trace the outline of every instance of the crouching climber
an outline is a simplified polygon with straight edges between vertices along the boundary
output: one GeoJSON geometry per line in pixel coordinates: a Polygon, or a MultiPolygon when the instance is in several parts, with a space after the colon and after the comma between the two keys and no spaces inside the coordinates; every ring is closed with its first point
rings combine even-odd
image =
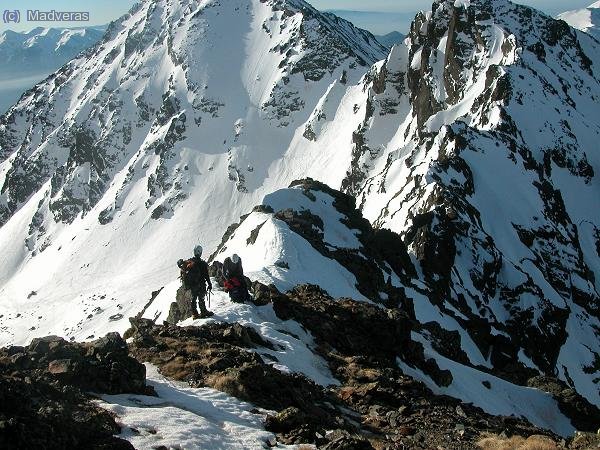
{"type": "Polygon", "coordinates": [[[227,291],[232,302],[241,303],[251,300],[250,296],[244,275],[241,259],[237,254],[233,254],[231,258],[227,257],[223,263],[223,276],[225,280],[224,283],[225,290],[227,291]]]}
{"type": "Polygon", "coordinates": [[[194,248],[194,257],[185,261],[179,259],[178,264],[181,271],[180,277],[182,281],[184,288],[191,292],[191,308],[194,319],[210,317],[215,314],[206,308],[204,300],[208,290],[209,294],[213,287],[209,276],[207,263],[201,259],[203,248],[199,245],[194,248]],[[200,314],[199,315],[196,303],[197,301],[200,308],[200,314]]]}

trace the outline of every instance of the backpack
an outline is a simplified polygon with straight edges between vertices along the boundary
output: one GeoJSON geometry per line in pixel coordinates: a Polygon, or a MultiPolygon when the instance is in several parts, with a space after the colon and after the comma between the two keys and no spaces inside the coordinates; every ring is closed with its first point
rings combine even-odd
{"type": "Polygon", "coordinates": [[[225,290],[228,292],[233,291],[240,288],[242,284],[239,279],[235,277],[232,277],[225,280],[224,283],[225,290]]]}
{"type": "Polygon", "coordinates": [[[224,280],[224,285],[225,289],[228,293],[232,302],[238,303],[242,303],[249,300],[249,294],[246,288],[245,283],[242,283],[238,277],[232,277],[224,280]]]}
{"type": "Polygon", "coordinates": [[[197,265],[193,258],[184,261],[180,264],[178,264],[180,268],[180,279],[185,287],[188,289],[199,286],[201,284],[200,268],[198,264],[197,265]]]}

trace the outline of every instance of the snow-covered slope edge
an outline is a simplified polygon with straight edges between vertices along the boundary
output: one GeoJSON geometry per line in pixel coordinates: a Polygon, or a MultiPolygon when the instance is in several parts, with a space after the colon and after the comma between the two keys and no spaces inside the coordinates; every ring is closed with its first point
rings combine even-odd
{"type": "Polygon", "coordinates": [[[558,15],[557,18],[563,20],[573,27],[594,36],[596,39],[600,39],[600,2],[595,2],[586,8],[575,10],[567,11],[558,15]]]}

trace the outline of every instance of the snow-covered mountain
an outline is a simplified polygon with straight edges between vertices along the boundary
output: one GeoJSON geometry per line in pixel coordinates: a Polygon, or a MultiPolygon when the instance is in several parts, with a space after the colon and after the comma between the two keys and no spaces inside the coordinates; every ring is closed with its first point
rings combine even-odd
{"type": "Polygon", "coordinates": [[[590,34],[600,40],[600,1],[592,4],[586,8],[575,10],[567,11],[558,15],[558,18],[563,20],[573,27],[590,34]]]}
{"type": "MultiPolygon", "coordinates": [[[[267,194],[302,176],[316,161],[322,146],[305,137],[318,130],[317,121],[331,120],[342,97],[386,51],[373,36],[330,14],[322,14],[303,1],[180,1],[146,1],[108,29],[103,41],[27,93],[0,121],[0,239],[6,257],[0,271],[2,304],[9,312],[2,318],[28,324],[3,330],[0,342],[22,342],[52,327],[54,333],[85,337],[98,325],[116,326],[107,319],[120,312],[126,316],[119,327],[127,327],[127,315],[138,310],[140,300],[176,276],[175,261],[200,241],[208,250],[215,249],[227,227],[259,202],[267,194]],[[85,309],[88,303],[103,314],[86,326],[70,315],[74,302],[85,309]],[[37,314],[41,297],[53,316],[37,314]],[[290,164],[283,157],[297,150],[296,161],[290,164]]],[[[350,160],[334,168],[341,155],[323,154],[321,170],[342,179],[350,160]]]]}
{"type": "MultiPolygon", "coordinates": [[[[252,276],[285,289],[299,283],[318,283],[332,295],[413,309],[418,326],[411,336],[429,360],[453,376],[445,381],[428,369],[400,361],[403,370],[435,390],[475,403],[494,385],[494,398],[508,398],[503,414],[530,390],[521,389],[537,375],[552,375],[599,406],[600,192],[598,181],[600,120],[600,42],[534,10],[502,0],[440,1],[416,17],[406,41],[388,54],[373,36],[330,14],[322,14],[300,0],[156,1],[144,3],[110,28],[103,42],[32,89],[0,121],[0,239],[5,261],[0,270],[0,343],[21,343],[48,333],[83,339],[128,327],[127,319],[146,306],[151,292],[167,286],[152,305],[167,305],[177,281],[175,261],[199,242],[218,259],[239,252],[252,276]],[[377,228],[393,230],[403,240],[364,241],[368,226],[332,195],[280,189],[307,175],[355,197],[363,215],[377,228]]],[[[568,432],[569,424],[553,422],[553,429],[568,432]]],[[[153,317],[167,312],[163,307],[148,312],[153,317]]]]}
{"type": "MultiPolygon", "coordinates": [[[[274,284],[281,291],[291,291],[296,285],[306,283],[317,285],[336,298],[350,298],[386,306],[391,317],[400,309],[413,319],[410,335],[414,345],[422,351],[396,349],[402,355],[397,361],[405,373],[425,383],[434,393],[450,395],[480,407],[489,414],[522,416],[534,424],[565,436],[589,426],[591,417],[600,418],[600,410],[590,413],[587,419],[568,412],[563,398],[530,389],[538,371],[519,367],[519,356],[510,357],[514,373],[508,374],[492,345],[489,352],[482,351],[482,339],[495,339],[485,332],[482,318],[475,318],[471,324],[448,302],[444,305],[436,304],[431,283],[424,283],[418,262],[411,258],[399,235],[385,229],[373,229],[353,206],[352,198],[312,180],[301,180],[264,198],[263,203],[228,230],[214,257],[217,262],[234,253],[239,254],[251,279],[274,284]]],[[[255,314],[265,314],[268,309],[249,314],[246,310],[232,312],[226,301],[216,303],[217,311],[229,320],[251,325],[269,335],[276,331],[264,331],[274,325],[272,319],[258,319],[255,314]]],[[[307,353],[304,348],[295,350],[298,359],[289,360],[289,355],[276,355],[287,370],[302,371],[318,383],[326,383],[331,374],[313,369],[322,366],[303,359],[307,353]]],[[[179,283],[174,282],[163,290],[145,311],[144,317],[160,322],[165,319],[179,283]]],[[[502,339],[502,351],[506,351],[505,360],[514,350],[509,339],[502,339]]],[[[497,325],[503,336],[509,337],[513,331],[503,325],[497,325]]],[[[344,327],[340,326],[340,335],[351,334],[344,327]]],[[[305,327],[309,327],[301,315],[297,320],[305,327]]],[[[372,330],[373,336],[383,332],[372,330]]],[[[535,353],[547,354],[547,349],[535,353]]]]}
{"type": "Polygon", "coordinates": [[[20,95],[83,51],[98,42],[104,33],[105,27],[71,28],[45,28],[39,27],[27,32],[16,32],[8,30],[0,34],[0,60],[4,62],[0,68],[0,111],[4,112],[10,106],[17,101],[20,95]]]}
{"type": "MultiPolygon", "coordinates": [[[[461,4],[434,2],[432,14],[420,14],[412,25],[407,47],[399,47],[365,79],[370,107],[362,126],[355,133],[354,168],[341,185],[358,196],[364,215],[379,227],[388,227],[402,235],[428,286],[427,298],[442,315],[435,321],[468,333],[479,350],[465,357],[474,365],[491,365],[519,383],[530,369],[556,374],[598,405],[600,400],[597,382],[599,347],[600,214],[598,174],[600,163],[597,141],[600,130],[599,44],[596,40],[532,9],[502,1],[481,1],[461,4]]],[[[432,320],[430,313],[416,313],[420,321],[432,320]]]]}

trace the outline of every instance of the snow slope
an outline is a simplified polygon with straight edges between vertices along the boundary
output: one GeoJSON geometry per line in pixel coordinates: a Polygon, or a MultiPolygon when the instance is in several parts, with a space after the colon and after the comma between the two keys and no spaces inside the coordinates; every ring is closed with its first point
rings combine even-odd
{"type": "MultiPolygon", "coordinates": [[[[267,441],[274,441],[274,435],[263,430],[263,422],[266,412],[257,415],[253,406],[218,391],[207,388],[195,389],[187,387],[184,383],[170,381],[160,375],[154,366],[147,364],[147,384],[155,389],[158,397],[151,397],[139,395],[104,395],[98,405],[115,414],[122,427],[120,437],[129,441],[137,448],[154,448],[158,447],[196,449],[208,448],[213,449],[236,449],[265,448],[267,441]]],[[[280,445],[275,448],[289,448],[286,446],[280,445]]]]}
{"type": "MultiPolygon", "coordinates": [[[[600,215],[598,173],[600,166],[597,139],[600,134],[599,84],[600,46],[596,40],[534,10],[499,0],[464,3],[436,2],[431,13],[417,15],[404,46],[395,47],[385,62],[375,65],[360,90],[347,92],[348,104],[356,103],[357,91],[364,95],[367,113],[348,139],[353,140],[353,164],[341,186],[357,196],[364,215],[377,226],[390,228],[402,235],[428,289],[424,297],[441,312],[441,318],[433,316],[449,340],[458,331],[465,359],[483,366],[490,365],[522,384],[530,369],[556,374],[592,402],[600,405],[598,382],[599,334],[600,215]]],[[[431,338],[437,351],[445,352],[442,337],[431,338]]],[[[316,138],[327,145],[327,130],[316,138]]],[[[338,143],[346,137],[336,129],[338,143]]],[[[421,301],[423,293],[411,294],[421,301]]]]}
{"type": "Polygon", "coordinates": [[[596,2],[583,9],[567,11],[558,15],[557,18],[563,20],[573,27],[590,34],[600,40],[600,2],[596,2]]]}

